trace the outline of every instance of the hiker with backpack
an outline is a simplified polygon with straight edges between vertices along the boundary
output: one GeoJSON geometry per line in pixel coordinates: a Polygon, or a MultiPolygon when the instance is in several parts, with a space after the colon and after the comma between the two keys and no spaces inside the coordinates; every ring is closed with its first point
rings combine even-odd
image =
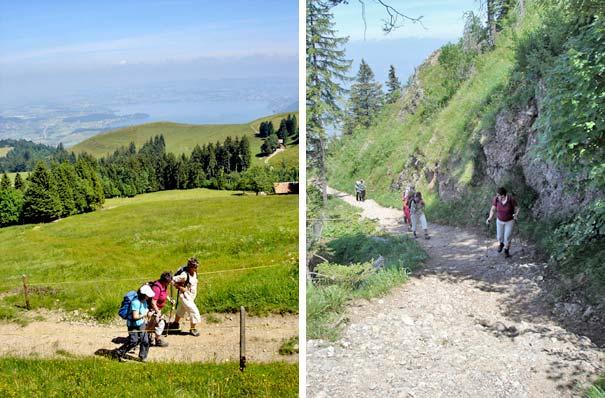
{"type": "Polygon", "coordinates": [[[197,326],[201,321],[201,315],[195,303],[198,282],[197,275],[197,271],[199,264],[198,260],[195,257],[189,258],[187,264],[176,272],[172,278],[174,286],[178,289],[178,304],[174,323],[171,325],[171,329],[180,329],[179,321],[187,313],[190,317],[190,334],[196,337],[200,335],[197,326]]]}
{"type": "Polygon", "coordinates": [[[514,224],[518,218],[519,208],[515,198],[508,194],[506,189],[500,186],[497,190],[497,194],[492,201],[492,205],[486,223],[488,226],[494,216],[496,213],[496,221],[497,239],[499,243],[498,252],[500,254],[504,248],[505,257],[510,257],[510,253],[511,241],[514,224]]]}
{"type": "Polygon", "coordinates": [[[360,190],[360,201],[364,202],[366,197],[366,188],[364,180],[360,180],[359,188],[360,190]]]}
{"type": "Polygon", "coordinates": [[[355,187],[356,201],[360,201],[361,199],[361,183],[358,179],[355,183],[355,187]]]}
{"type": "Polygon", "coordinates": [[[154,297],[150,298],[148,303],[150,310],[150,321],[148,325],[148,329],[150,334],[150,346],[165,347],[169,345],[162,337],[166,325],[166,321],[162,313],[162,310],[168,300],[172,304],[174,304],[173,300],[168,294],[168,287],[172,282],[172,274],[169,272],[165,272],[161,274],[160,279],[149,283],[154,293],[154,297]]]}
{"type": "Polygon", "coordinates": [[[139,359],[143,362],[146,360],[149,349],[149,337],[146,331],[146,317],[148,313],[148,307],[147,303],[148,299],[153,298],[155,294],[149,284],[145,284],[137,291],[130,291],[125,296],[118,314],[123,318],[127,320],[127,326],[129,334],[127,342],[125,343],[115,351],[115,355],[118,359],[122,359],[129,351],[139,345],[139,359]]]}
{"type": "Polygon", "coordinates": [[[430,239],[430,236],[428,234],[428,229],[426,217],[424,213],[425,205],[421,192],[415,192],[411,199],[409,201],[410,212],[411,216],[412,226],[413,235],[416,240],[417,236],[417,228],[419,223],[424,232],[425,239],[430,239]]]}

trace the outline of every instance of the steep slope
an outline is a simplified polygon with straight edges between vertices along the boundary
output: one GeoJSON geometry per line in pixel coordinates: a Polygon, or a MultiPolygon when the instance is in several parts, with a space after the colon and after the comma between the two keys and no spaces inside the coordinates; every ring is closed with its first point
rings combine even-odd
{"type": "Polygon", "coordinates": [[[535,239],[559,264],[559,269],[568,278],[577,276],[580,282],[566,283],[565,294],[573,297],[587,293],[591,300],[605,308],[602,292],[605,285],[605,266],[592,259],[605,257],[605,201],[603,174],[605,156],[599,147],[604,135],[600,121],[605,107],[605,84],[599,71],[605,68],[605,49],[598,35],[603,32],[603,17],[590,1],[572,0],[577,8],[567,9],[566,2],[527,1],[524,17],[514,9],[509,13],[497,38],[495,48],[478,52],[466,51],[463,43],[445,45],[419,67],[400,100],[382,111],[375,126],[338,139],[331,143],[328,167],[330,184],[336,188],[351,192],[355,179],[365,179],[369,190],[368,195],[383,205],[401,207],[401,192],[408,185],[414,185],[426,195],[429,219],[460,225],[479,225],[485,218],[496,186],[505,186],[520,200],[522,218],[519,227],[524,236],[535,239]],[[577,102],[590,112],[572,108],[577,102]],[[589,98],[592,102],[583,105],[582,98],[589,98]]]}

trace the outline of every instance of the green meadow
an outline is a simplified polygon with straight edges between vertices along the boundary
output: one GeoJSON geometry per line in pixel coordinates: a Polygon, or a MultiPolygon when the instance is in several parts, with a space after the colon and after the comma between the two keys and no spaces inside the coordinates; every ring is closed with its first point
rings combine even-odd
{"type": "Polygon", "coordinates": [[[134,198],[119,198],[107,200],[103,208],[91,213],[77,215],[48,224],[14,226],[0,229],[0,271],[4,277],[0,287],[3,302],[0,306],[0,318],[16,318],[23,304],[20,275],[27,274],[31,287],[31,305],[35,308],[57,308],[85,311],[99,320],[114,319],[124,293],[158,277],[162,271],[174,271],[194,254],[200,261],[197,302],[202,312],[233,312],[243,305],[253,314],[276,313],[298,313],[298,196],[264,196],[244,195],[235,192],[196,189],[183,191],[169,191],[140,195],[134,198]]]}
{"type": "Polygon", "coordinates": [[[194,363],[155,363],[151,364],[121,363],[102,358],[45,360],[31,359],[1,358],[0,363],[0,395],[4,397],[94,397],[98,398],[113,397],[138,397],[142,396],[160,397],[293,397],[298,395],[298,365],[279,362],[268,364],[249,364],[244,372],[240,372],[237,363],[212,364],[194,363]]]}
{"type": "Polygon", "coordinates": [[[189,155],[197,144],[202,145],[210,143],[222,142],[229,136],[233,137],[247,135],[250,139],[252,154],[259,154],[263,140],[256,136],[261,121],[271,120],[276,131],[279,127],[280,120],[292,113],[283,113],[262,118],[243,124],[227,124],[223,125],[217,124],[201,125],[183,124],[168,122],[159,122],[137,125],[111,131],[94,136],[68,149],[77,153],[86,152],[98,157],[110,154],[120,147],[127,146],[133,141],[138,149],[151,138],[157,135],[163,134],[166,142],[166,151],[177,154],[185,153],[189,155]]]}
{"type": "Polygon", "coordinates": [[[299,145],[290,146],[284,151],[277,154],[267,161],[270,165],[277,166],[284,164],[289,167],[297,167],[299,163],[299,145]]]}

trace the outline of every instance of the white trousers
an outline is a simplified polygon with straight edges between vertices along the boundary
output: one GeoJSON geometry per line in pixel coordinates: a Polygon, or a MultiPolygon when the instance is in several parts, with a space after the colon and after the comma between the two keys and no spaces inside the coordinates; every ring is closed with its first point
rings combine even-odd
{"type": "Polygon", "coordinates": [[[412,231],[415,232],[417,231],[417,226],[419,222],[421,227],[424,231],[428,228],[427,225],[427,221],[424,213],[412,213],[411,215],[412,227],[412,231]]]}
{"type": "Polygon", "coordinates": [[[497,219],[496,222],[497,236],[497,240],[502,243],[508,247],[511,241],[512,233],[514,224],[514,220],[504,222],[497,219]]]}
{"type": "Polygon", "coordinates": [[[188,313],[190,315],[191,325],[197,324],[201,322],[201,316],[199,310],[196,305],[193,299],[188,298],[188,295],[180,295],[179,305],[177,309],[176,313],[181,319],[184,315],[188,313]]]}

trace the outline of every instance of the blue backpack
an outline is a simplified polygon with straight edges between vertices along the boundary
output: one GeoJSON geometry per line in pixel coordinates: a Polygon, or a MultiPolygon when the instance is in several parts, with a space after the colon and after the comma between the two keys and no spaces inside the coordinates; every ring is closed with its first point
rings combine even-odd
{"type": "Polygon", "coordinates": [[[131,312],[130,309],[131,303],[138,295],[137,291],[132,290],[132,291],[127,292],[123,299],[122,303],[118,312],[118,315],[122,318],[126,320],[129,320],[131,316],[131,312]]]}

